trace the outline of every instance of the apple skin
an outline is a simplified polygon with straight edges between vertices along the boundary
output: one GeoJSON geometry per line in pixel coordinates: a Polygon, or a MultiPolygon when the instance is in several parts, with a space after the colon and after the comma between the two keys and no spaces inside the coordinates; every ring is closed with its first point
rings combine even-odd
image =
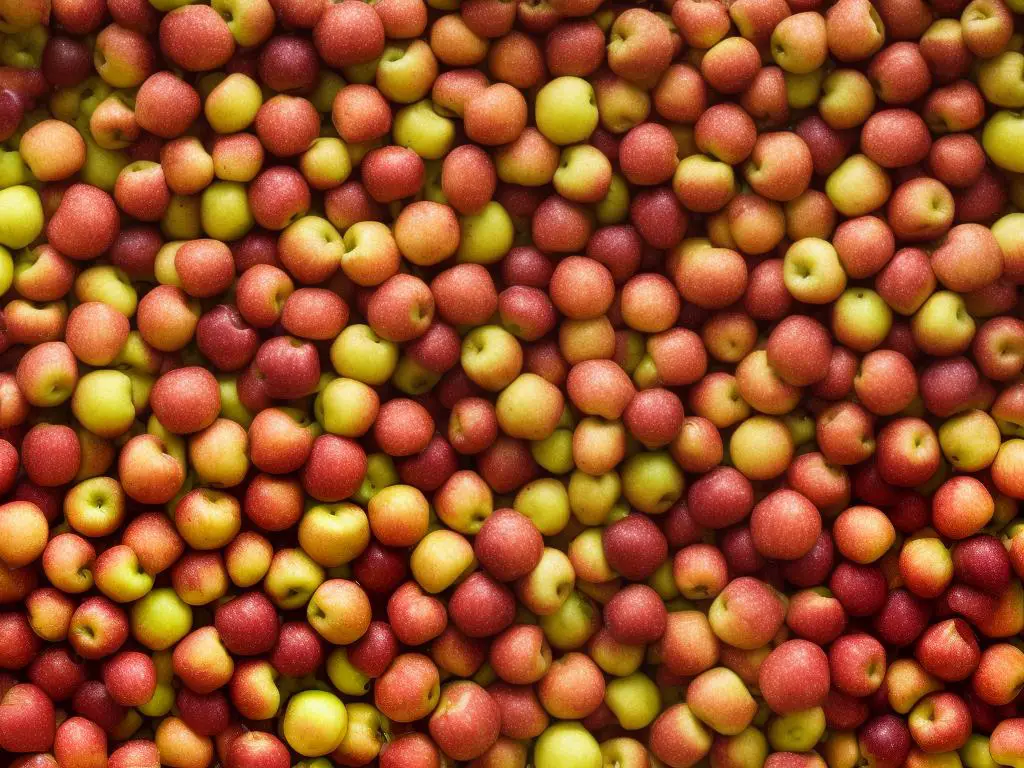
{"type": "Polygon", "coordinates": [[[730,583],[716,599],[709,613],[709,619],[717,637],[739,648],[750,649],[759,647],[772,637],[782,624],[783,612],[779,599],[767,585],[755,578],[743,577],[730,583]]]}
{"type": "Polygon", "coordinates": [[[805,640],[790,640],[777,647],[762,663],[759,673],[759,682],[762,693],[774,712],[781,714],[812,708],[824,702],[830,678],[827,658],[824,652],[814,644],[805,640]],[[805,685],[793,687],[789,673],[791,669],[803,669],[805,685]]]}
{"type": "Polygon", "coordinates": [[[910,732],[901,719],[892,715],[881,715],[870,720],[864,725],[858,735],[857,746],[863,756],[875,765],[882,766],[892,766],[901,765],[906,759],[912,744],[910,732]]]}
{"type": "Polygon", "coordinates": [[[65,764],[87,767],[101,765],[107,761],[107,735],[99,726],[83,717],[76,716],[65,720],[58,728],[54,739],[53,753],[59,764],[65,764]]]}
{"type": "Polygon", "coordinates": [[[711,735],[685,704],[676,704],[662,712],[652,726],[649,737],[649,747],[654,754],[669,765],[686,765],[697,761],[710,750],[712,742],[711,735]]]}
{"type": "Polygon", "coordinates": [[[411,722],[430,714],[437,705],[440,695],[440,684],[437,668],[428,658],[420,654],[411,653],[398,656],[378,680],[374,687],[374,705],[391,720],[397,722],[411,722]]]}
{"type": "Polygon", "coordinates": [[[1013,764],[1020,760],[1020,735],[1019,731],[1022,724],[1020,718],[1004,720],[998,724],[992,734],[989,745],[993,758],[1004,764],[1013,764]]]}
{"type": "Polygon", "coordinates": [[[965,540],[955,545],[952,552],[954,572],[958,580],[970,586],[992,593],[1001,593],[1010,583],[1010,559],[1004,546],[1001,550],[995,546],[998,542],[994,537],[982,534],[965,540]]]}
{"type": "Polygon", "coordinates": [[[157,683],[156,669],[150,657],[138,652],[129,651],[120,653],[104,664],[103,671],[104,682],[115,701],[123,706],[138,706],[149,701],[155,691],[157,683]]]}
{"type": "Polygon", "coordinates": [[[175,648],[173,658],[175,673],[189,683],[189,687],[195,692],[200,694],[211,693],[227,683],[234,669],[234,664],[214,627],[206,627],[195,630],[184,638],[175,648]]]}
{"type": "Polygon", "coordinates": [[[922,634],[915,648],[915,656],[927,671],[944,680],[964,679],[972,673],[980,659],[976,637],[968,624],[961,619],[948,619],[931,627],[922,634]]]}
{"type": "Polygon", "coordinates": [[[911,712],[908,721],[912,736],[919,747],[928,752],[950,751],[962,747],[966,742],[970,734],[970,715],[966,704],[957,694],[947,693],[932,693],[921,700],[911,712]]]}
{"type": "Polygon", "coordinates": [[[497,705],[484,689],[472,682],[464,681],[449,684],[442,690],[438,704],[431,715],[429,723],[430,734],[445,753],[457,759],[470,760],[483,754],[496,740],[500,729],[500,713],[497,705]]]}
{"type": "Polygon", "coordinates": [[[143,739],[136,739],[125,742],[110,754],[108,765],[118,768],[126,768],[130,765],[137,765],[143,768],[154,768],[159,765],[160,758],[159,751],[154,742],[143,739]]]}
{"type": "Polygon", "coordinates": [[[542,557],[543,547],[543,540],[535,524],[524,516],[514,510],[495,510],[484,523],[474,539],[474,549],[476,556],[488,571],[501,581],[514,581],[532,571],[542,557]],[[518,542],[509,552],[507,542],[513,540],[518,542]]]}
{"type": "Polygon", "coordinates": [[[0,732],[4,732],[3,749],[17,753],[48,751],[53,744],[56,727],[54,707],[48,696],[37,686],[30,684],[21,684],[10,687],[0,701],[0,732]]]}
{"type": "Polygon", "coordinates": [[[0,550],[0,558],[9,567],[15,568],[27,565],[42,555],[47,545],[46,520],[41,510],[33,502],[13,501],[0,506],[0,528],[3,532],[6,542],[0,550]]]}
{"type": "Polygon", "coordinates": [[[756,704],[743,685],[742,681],[736,673],[721,666],[703,673],[693,680],[687,691],[687,704],[696,716],[718,733],[729,736],[738,735],[749,725],[756,711],[756,704]]]}
{"type": "Polygon", "coordinates": [[[309,690],[297,694],[290,699],[282,725],[282,731],[285,739],[292,749],[308,757],[314,757],[332,752],[340,746],[347,729],[347,714],[344,704],[334,695],[325,691],[309,690]],[[326,721],[321,720],[321,728],[310,729],[306,724],[313,713],[320,713],[326,721]]]}
{"type": "Polygon", "coordinates": [[[793,491],[778,491],[759,502],[751,512],[750,524],[755,547],[764,556],[782,560],[796,560],[809,553],[817,542],[821,529],[820,517],[807,498],[793,491]],[[788,543],[781,547],[773,538],[781,534],[788,543]]]}
{"type": "Polygon", "coordinates": [[[895,530],[888,518],[877,508],[865,506],[849,507],[836,520],[833,526],[833,533],[837,547],[841,553],[852,561],[864,564],[878,560],[895,543],[895,530]]]}

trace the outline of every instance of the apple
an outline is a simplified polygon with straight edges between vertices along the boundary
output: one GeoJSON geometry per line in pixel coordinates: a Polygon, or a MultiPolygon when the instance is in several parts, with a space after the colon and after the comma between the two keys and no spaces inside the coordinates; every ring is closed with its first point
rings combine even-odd
{"type": "Polygon", "coordinates": [[[1023,767],[1018,711],[1024,602],[1024,534],[1016,509],[1024,494],[1024,335],[1017,287],[1024,279],[1024,208],[1018,0],[680,1],[659,7],[607,7],[598,0],[343,0],[0,0],[0,534],[0,745],[18,766],[203,766],[437,768],[457,761],[475,768],[690,768],[1023,767]]]}
{"type": "Polygon", "coordinates": [[[579,723],[569,722],[552,724],[538,737],[534,750],[534,762],[537,768],[554,768],[559,765],[564,765],[568,768],[596,768],[603,765],[603,757],[597,740],[579,723]]]}

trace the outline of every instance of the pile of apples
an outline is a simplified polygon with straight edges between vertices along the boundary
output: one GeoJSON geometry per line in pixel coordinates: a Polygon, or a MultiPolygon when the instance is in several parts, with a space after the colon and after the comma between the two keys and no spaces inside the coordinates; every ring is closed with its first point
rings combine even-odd
{"type": "Polygon", "coordinates": [[[1024,768],[1024,302],[1024,0],[671,0],[640,4],[562,0],[0,0],[0,753],[12,768],[325,768],[374,765],[386,768],[1024,768]]]}

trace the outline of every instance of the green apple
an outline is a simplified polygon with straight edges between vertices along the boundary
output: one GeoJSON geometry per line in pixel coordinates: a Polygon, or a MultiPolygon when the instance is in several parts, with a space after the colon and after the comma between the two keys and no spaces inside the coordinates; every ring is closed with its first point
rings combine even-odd
{"type": "Polygon", "coordinates": [[[397,345],[378,336],[367,324],[354,324],[346,327],[332,343],[330,351],[331,362],[339,375],[362,382],[371,386],[379,386],[387,382],[397,366],[399,354],[397,345]]]}
{"type": "Polygon", "coordinates": [[[621,476],[624,495],[633,507],[648,514],[659,514],[668,510],[681,497],[684,487],[684,479],[682,471],[666,451],[639,453],[629,458],[623,466],[621,476]]]}
{"type": "Polygon", "coordinates": [[[485,688],[493,684],[498,681],[498,677],[492,666],[486,661],[470,679],[478,685],[485,688]]]}
{"type": "Polygon", "coordinates": [[[202,234],[201,215],[201,204],[202,198],[198,195],[189,196],[173,194],[167,209],[160,221],[161,230],[168,240],[191,240],[200,238],[202,234]]]}
{"type": "Polygon", "coordinates": [[[968,768],[1000,768],[989,751],[989,737],[976,733],[969,736],[967,742],[959,749],[959,754],[964,766],[968,768]]]}
{"type": "Polygon", "coordinates": [[[6,35],[0,45],[0,63],[6,66],[21,69],[38,69],[41,65],[42,53],[49,37],[47,27],[41,24],[37,24],[27,28],[14,31],[6,35]]]}
{"type": "Polygon", "coordinates": [[[215,89],[219,85],[227,79],[229,73],[222,71],[210,71],[201,75],[196,82],[195,87],[204,103],[209,96],[215,89]]]}
{"type": "Polygon", "coordinates": [[[484,325],[473,329],[464,337],[459,360],[468,377],[474,382],[488,391],[495,392],[503,390],[516,379],[520,372],[522,363],[522,349],[518,340],[501,326],[495,325],[484,325]]]}
{"type": "Polygon", "coordinates": [[[815,746],[824,734],[826,725],[825,714],[821,707],[815,707],[810,709],[798,711],[774,718],[769,725],[768,740],[774,750],[790,752],[807,752],[815,746]]]}
{"type": "Polygon", "coordinates": [[[127,546],[119,545],[106,550],[98,559],[94,571],[95,586],[106,596],[115,602],[126,603],[136,601],[152,590],[154,578],[143,569],[134,550],[127,546]]]}
{"type": "Polygon", "coordinates": [[[13,282],[14,274],[14,263],[10,251],[0,246],[0,295],[5,294],[13,282]]]}
{"type": "Polygon", "coordinates": [[[978,69],[978,84],[988,102],[998,107],[1017,109],[1024,107],[1024,80],[1020,77],[1024,69],[1024,54],[1015,50],[1006,50],[996,56],[983,61],[978,69]]]}
{"type": "Polygon", "coordinates": [[[122,524],[125,513],[125,494],[119,483],[113,478],[106,476],[98,476],[83,480],[69,490],[64,501],[65,519],[70,528],[87,537],[100,537],[112,534],[122,524]]]}
{"type": "Polygon", "coordinates": [[[499,262],[511,249],[515,236],[515,229],[511,218],[506,210],[497,202],[492,200],[485,205],[478,213],[460,216],[459,220],[461,237],[456,255],[457,261],[489,265],[499,262]]]}
{"type": "Polygon", "coordinates": [[[1001,434],[996,421],[984,410],[969,410],[951,417],[940,426],[938,433],[940,445],[945,457],[955,469],[961,472],[977,472],[987,467],[993,462],[1001,444],[1001,434]]]}
{"type": "Polygon", "coordinates": [[[373,62],[372,69],[367,65],[358,65],[354,68],[346,68],[343,73],[349,82],[368,82],[375,81],[376,86],[389,101],[404,104],[409,104],[419,101],[428,95],[437,76],[438,66],[436,58],[430,45],[424,40],[414,39],[407,41],[395,41],[386,46],[379,59],[373,62]],[[350,76],[349,69],[361,70],[353,74],[362,78],[364,71],[372,73],[370,80],[363,81],[350,76]]]}
{"type": "Polygon", "coordinates": [[[424,99],[398,111],[394,119],[392,130],[392,137],[395,144],[412,149],[423,159],[439,159],[445,156],[452,146],[455,139],[455,126],[452,120],[440,115],[435,111],[433,103],[430,99],[424,99]]]}
{"type": "Polygon", "coordinates": [[[122,151],[115,149],[108,149],[100,146],[94,139],[90,130],[79,130],[85,142],[86,148],[86,159],[80,173],[81,180],[92,185],[112,193],[119,175],[125,166],[131,162],[130,157],[122,151]]]}
{"type": "Polygon", "coordinates": [[[982,135],[982,144],[987,154],[994,164],[1005,170],[1017,173],[1024,173],[1024,152],[1019,151],[1024,144],[1024,112],[1002,110],[995,113],[985,125],[982,135]]]}
{"type": "Polygon", "coordinates": [[[466,538],[454,531],[444,528],[437,528],[428,533],[414,548],[409,560],[410,570],[415,581],[428,593],[437,594],[447,589],[473,571],[476,565],[472,546],[466,538]]]}
{"type": "Polygon", "coordinates": [[[564,410],[564,398],[560,390],[541,376],[533,373],[523,373],[513,380],[499,395],[495,404],[496,417],[501,430],[511,437],[529,440],[541,440],[549,436],[557,425],[564,410]]]}
{"type": "Polygon", "coordinates": [[[862,153],[847,157],[828,177],[825,186],[825,192],[838,211],[848,217],[860,216],[871,212],[883,205],[890,195],[892,183],[886,171],[862,153]]]}
{"type": "MultiPolygon", "coordinates": [[[[517,586],[517,594],[522,604],[537,616],[554,614],[566,601],[572,593],[575,582],[575,571],[569,558],[561,550],[546,546],[542,553],[541,559],[532,571],[521,579],[517,586]]],[[[471,547],[468,555],[473,556],[471,547]]],[[[428,534],[427,539],[434,534],[428,534]]]]}
{"type": "Polygon", "coordinates": [[[535,104],[535,118],[537,127],[544,136],[554,143],[560,145],[576,144],[584,141],[592,134],[598,123],[599,113],[594,89],[589,82],[579,77],[563,76],[550,81],[537,93],[535,104]]]}
{"type": "Polygon", "coordinates": [[[647,580],[647,585],[652,587],[664,601],[676,600],[681,594],[674,580],[672,562],[666,559],[647,580]]]}
{"type": "Polygon", "coordinates": [[[883,342],[892,326],[892,311],[886,302],[873,290],[855,287],[846,289],[834,304],[832,319],[832,330],[837,340],[856,351],[863,353],[875,348],[883,342]]]}
{"type": "Polygon", "coordinates": [[[315,189],[326,190],[339,186],[351,175],[352,164],[347,147],[341,139],[336,137],[322,137],[314,140],[310,146],[300,158],[299,165],[304,177],[315,189]]]}
{"type": "Polygon", "coordinates": [[[212,238],[223,241],[230,241],[239,239],[251,230],[255,222],[249,206],[245,184],[238,182],[216,181],[202,192],[200,207],[200,217],[202,229],[212,238]]]}
{"type": "Polygon", "coordinates": [[[660,380],[656,364],[651,356],[645,351],[637,363],[632,374],[633,381],[637,388],[641,390],[659,386],[660,380]]]}
{"type": "Polygon", "coordinates": [[[307,97],[318,111],[323,114],[330,113],[337,94],[346,84],[343,78],[336,73],[322,68],[317,78],[313,91],[307,97]]]}
{"type": "Polygon", "coordinates": [[[399,483],[400,479],[392,457],[380,452],[367,455],[367,470],[359,489],[352,497],[352,500],[358,504],[365,506],[373,496],[383,488],[399,483]]]}
{"type": "Polygon", "coordinates": [[[74,415],[83,426],[91,432],[101,437],[112,438],[120,436],[130,428],[135,418],[135,409],[132,398],[132,382],[128,375],[120,371],[112,370],[96,370],[88,373],[80,379],[73,394],[71,408],[74,415]]]}
{"type": "Polygon", "coordinates": [[[948,291],[935,291],[924,303],[912,317],[911,328],[914,340],[925,353],[940,356],[947,356],[957,354],[966,350],[975,334],[976,324],[973,318],[968,312],[963,298],[958,294],[948,291]]]}
{"type": "Polygon", "coordinates": [[[797,240],[788,248],[783,259],[783,280],[788,292],[797,300],[813,304],[827,304],[838,298],[846,288],[847,277],[833,245],[826,240],[810,237],[797,240]]]}
{"type": "Polygon", "coordinates": [[[645,661],[646,651],[646,646],[622,644],[612,638],[608,631],[596,636],[588,647],[588,652],[597,665],[607,674],[617,677],[624,677],[634,674],[645,661]]]}
{"type": "Polygon", "coordinates": [[[555,475],[563,475],[573,470],[574,466],[572,450],[573,429],[560,428],[544,439],[531,442],[531,454],[536,462],[547,471],[555,475]]]}
{"type": "Polygon", "coordinates": [[[622,486],[619,473],[612,471],[596,477],[577,470],[571,474],[568,486],[568,495],[571,512],[575,518],[585,525],[600,525],[606,522],[613,507],[621,495],[622,486]]]}
{"type": "Polygon", "coordinates": [[[432,389],[441,380],[441,375],[429,370],[413,358],[404,354],[400,359],[391,379],[391,383],[397,389],[407,395],[415,396],[424,394],[432,389]]]}
{"type": "Polygon", "coordinates": [[[41,234],[44,223],[43,209],[39,196],[35,190],[25,185],[17,185],[0,190],[0,245],[15,249],[26,247],[41,234]]]}
{"type": "Polygon", "coordinates": [[[570,514],[569,497],[566,488],[560,480],[553,478],[540,478],[529,483],[519,490],[512,505],[515,510],[532,520],[542,534],[546,536],[554,536],[563,531],[569,522],[570,514]]]}
{"type": "Polygon", "coordinates": [[[264,590],[273,602],[283,610],[295,610],[304,608],[312,595],[325,578],[324,569],[311,558],[301,548],[277,550],[264,580],[264,590]]]}
{"type": "Polygon", "coordinates": [[[421,199],[442,204],[447,204],[447,197],[443,191],[441,184],[441,178],[443,165],[441,161],[427,160],[424,163],[424,181],[417,199],[421,199]]]}
{"type": "Polygon", "coordinates": [[[290,747],[298,753],[306,757],[317,757],[329,754],[340,746],[345,736],[348,724],[346,707],[338,697],[329,692],[316,690],[307,690],[294,695],[289,700],[281,726],[284,737],[290,747]]]}
{"type": "Polygon", "coordinates": [[[247,429],[255,416],[240,400],[237,388],[237,376],[223,374],[218,377],[218,385],[220,393],[221,405],[220,416],[238,423],[247,429]]]}
{"type": "Polygon", "coordinates": [[[341,73],[345,81],[349,83],[360,84],[372,84],[374,83],[381,58],[376,58],[364,63],[343,67],[341,73]]]}
{"type": "Polygon", "coordinates": [[[628,184],[623,176],[618,173],[613,173],[608,190],[603,198],[594,205],[594,212],[597,222],[603,225],[617,224],[626,220],[629,214],[630,194],[628,184]]]}
{"type": "Polygon", "coordinates": [[[358,505],[348,502],[340,502],[332,504],[317,504],[308,508],[299,523],[298,538],[300,546],[317,562],[324,567],[332,568],[351,562],[366,548],[370,540],[370,531],[366,513],[358,505]]]}
{"type": "Polygon", "coordinates": [[[816,430],[816,423],[814,418],[804,410],[797,409],[785,415],[782,418],[790,433],[793,442],[795,446],[799,446],[807,444],[815,438],[816,430]]]}
{"type": "Polygon", "coordinates": [[[539,623],[550,645],[559,650],[571,650],[583,647],[590,638],[597,630],[600,623],[600,610],[593,600],[578,590],[573,590],[554,613],[540,617],[539,623]]]}
{"type": "Polygon", "coordinates": [[[358,380],[345,377],[340,377],[331,381],[316,397],[314,408],[316,419],[328,433],[354,438],[363,436],[373,424],[378,411],[379,397],[372,387],[358,380]]]}
{"type": "Polygon", "coordinates": [[[153,653],[151,657],[155,668],[157,684],[153,694],[149,701],[136,708],[144,715],[148,717],[161,717],[170,712],[176,697],[176,690],[172,684],[174,679],[172,651],[166,650],[153,653]]]}
{"type": "Polygon", "coordinates": [[[127,317],[131,318],[135,313],[138,301],[137,293],[128,275],[121,269],[108,265],[89,267],[79,274],[74,283],[75,298],[80,302],[103,302],[127,317]]]}
{"type": "Polygon", "coordinates": [[[212,0],[211,6],[225,20],[238,46],[245,48],[251,48],[260,45],[272,34],[276,19],[274,11],[274,5],[267,0],[212,0]]]}
{"type": "Polygon", "coordinates": [[[26,184],[32,180],[32,173],[17,150],[8,150],[0,149],[0,190],[13,186],[26,184]]]}
{"type": "Polygon", "coordinates": [[[84,137],[89,134],[88,125],[89,119],[97,106],[112,94],[114,89],[96,73],[75,86],[57,91],[51,99],[49,105],[54,117],[75,124],[84,137]]]}
{"type": "Polygon", "coordinates": [[[370,678],[357,668],[348,660],[346,650],[343,646],[332,651],[328,658],[326,667],[328,676],[332,683],[341,693],[351,696],[364,696],[370,689],[370,678]]]}
{"type": "Polygon", "coordinates": [[[211,128],[220,134],[229,134],[244,130],[252,123],[263,101],[262,92],[258,83],[243,73],[231,73],[211,90],[204,103],[204,113],[211,128]]]}
{"type": "Polygon", "coordinates": [[[131,381],[132,403],[137,413],[146,410],[149,404],[149,399],[152,389],[156,382],[156,377],[135,371],[126,371],[131,381]]]}
{"type": "MultiPolygon", "coordinates": [[[[1014,274],[1019,274],[1021,260],[1024,255],[1024,213],[1018,212],[1012,212],[1001,217],[991,227],[991,231],[1004,254],[1004,267],[1008,273],[1012,267],[1014,274]]],[[[1015,180],[1015,186],[1020,192],[1020,201],[1014,200],[1014,204],[1019,208],[1024,207],[1024,176],[1017,176],[1015,180]]]]}
{"type": "Polygon", "coordinates": [[[185,241],[170,241],[163,244],[157,252],[153,268],[157,282],[163,285],[171,285],[181,288],[182,284],[176,268],[175,261],[177,253],[185,241]]]}
{"type": "Polygon", "coordinates": [[[876,102],[876,94],[868,77],[860,71],[850,68],[839,68],[833,70],[826,75],[822,84],[822,97],[818,104],[818,110],[824,120],[835,130],[856,129],[870,117],[876,102]]]}
{"type": "Polygon", "coordinates": [[[169,587],[161,587],[152,590],[132,605],[130,619],[133,637],[142,645],[154,651],[162,651],[172,647],[191,630],[193,619],[192,608],[187,604],[169,587]]]}
{"type": "Polygon", "coordinates": [[[158,373],[163,362],[162,356],[142,339],[141,334],[133,329],[129,334],[124,344],[113,361],[112,366],[125,372],[133,370],[150,374],[158,373]]]}
{"type": "Polygon", "coordinates": [[[661,697],[657,685],[644,673],[636,673],[623,677],[618,677],[606,684],[605,703],[615,715],[620,725],[627,730],[638,730],[646,727],[656,718],[661,709],[661,697]]]}
{"type": "Polygon", "coordinates": [[[823,81],[826,73],[822,67],[811,72],[800,74],[785,72],[784,76],[788,106],[793,109],[806,109],[815,105],[819,100],[823,81]]]}
{"type": "Polygon", "coordinates": [[[602,768],[604,761],[598,741],[579,722],[561,722],[549,726],[540,736],[535,743],[533,761],[535,768],[602,768]]]}

